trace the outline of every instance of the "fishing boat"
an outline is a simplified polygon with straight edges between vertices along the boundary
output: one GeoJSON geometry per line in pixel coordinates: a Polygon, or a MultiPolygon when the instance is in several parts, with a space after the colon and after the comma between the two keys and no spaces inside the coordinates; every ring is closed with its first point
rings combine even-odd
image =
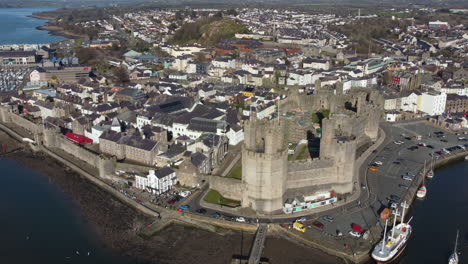
{"type": "Polygon", "coordinates": [[[402,203],[401,223],[397,224],[396,225],[397,217],[399,214],[398,209],[394,209],[394,221],[392,229],[387,233],[387,224],[385,225],[384,232],[384,236],[380,242],[375,246],[371,256],[375,260],[379,263],[386,264],[384,263],[389,263],[396,259],[404,250],[410,237],[412,232],[412,228],[410,224],[411,219],[405,223],[404,221],[405,211],[408,207],[406,201],[402,203]]]}
{"type": "Polygon", "coordinates": [[[450,255],[448,263],[451,264],[457,264],[459,263],[459,259],[457,251],[457,247],[458,237],[459,233],[457,229],[457,234],[455,244],[454,252],[450,255]]]}

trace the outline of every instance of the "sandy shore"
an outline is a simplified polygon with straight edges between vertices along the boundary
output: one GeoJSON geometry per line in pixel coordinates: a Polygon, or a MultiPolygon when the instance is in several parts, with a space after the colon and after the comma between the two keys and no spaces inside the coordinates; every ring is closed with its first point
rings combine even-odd
{"type": "MultiPolygon", "coordinates": [[[[167,228],[149,238],[140,237],[135,231],[154,220],[125,205],[106,192],[97,187],[51,158],[41,153],[32,153],[25,149],[4,156],[15,160],[19,163],[36,171],[48,178],[65,192],[69,194],[78,205],[81,210],[81,214],[91,223],[93,228],[104,244],[117,254],[130,257],[139,263],[209,263],[218,264],[229,263],[233,255],[243,254],[247,255],[252,244],[253,235],[230,230],[222,230],[218,233],[214,233],[189,227],[174,225],[167,228]]],[[[266,242],[264,256],[270,259],[270,263],[277,264],[287,263],[292,264],[339,264],[343,261],[316,249],[303,247],[280,238],[269,237],[266,242]]],[[[0,143],[7,145],[8,150],[17,149],[21,144],[13,140],[0,130],[0,143]]]]}

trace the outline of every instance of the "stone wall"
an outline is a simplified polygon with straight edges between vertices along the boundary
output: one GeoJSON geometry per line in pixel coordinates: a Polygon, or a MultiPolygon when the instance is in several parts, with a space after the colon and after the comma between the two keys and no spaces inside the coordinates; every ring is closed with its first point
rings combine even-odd
{"type": "Polygon", "coordinates": [[[33,134],[40,132],[41,128],[41,126],[31,121],[9,111],[10,110],[4,107],[0,107],[0,121],[4,123],[13,123],[23,128],[33,134]]]}
{"type": "Polygon", "coordinates": [[[243,192],[243,185],[241,180],[236,179],[227,177],[214,176],[210,176],[208,177],[210,189],[213,189],[217,191],[224,197],[230,199],[239,201],[241,200],[241,196],[243,192]]]}
{"type": "Polygon", "coordinates": [[[337,181],[337,176],[336,178],[335,171],[334,162],[331,160],[327,160],[313,159],[315,160],[301,161],[289,162],[288,164],[287,189],[291,189],[302,188],[308,186],[315,186],[322,185],[331,184],[337,181]]]}

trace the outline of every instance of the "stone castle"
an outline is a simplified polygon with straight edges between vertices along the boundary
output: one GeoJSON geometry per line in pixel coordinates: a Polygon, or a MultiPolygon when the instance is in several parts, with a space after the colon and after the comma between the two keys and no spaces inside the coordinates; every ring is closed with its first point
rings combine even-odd
{"type": "Polygon", "coordinates": [[[312,113],[325,109],[331,109],[331,116],[322,121],[322,135],[320,141],[320,156],[316,159],[309,159],[305,161],[288,161],[287,144],[287,136],[285,132],[285,122],[284,118],[269,120],[257,120],[254,113],[245,124],[244,129],[245,137],[242,152],[242,181],[236,181],[227,178],[223,179],[216,178],[210,181],[210,187],[220,192],[224,197],[241,201],[241,206],[250,208],[259,213],[278,213],[283,207],[285,200],[299,194],[312,193],[318,191],[332,191],[344,195],[352,192],[358,169],[356,162],[359,153],[363,152],[371,143],[377,140],[379,124],[383,113],[384,98],[378,91],[366,89],[356,89],[347,94],[342,94],[338,85],[336,96],[334,90],[321,89],[311,96],[297,93],[290,94],[280,105],[280,109],[284,112],[294,109],[299,109],[307,113],[312,113]]]}

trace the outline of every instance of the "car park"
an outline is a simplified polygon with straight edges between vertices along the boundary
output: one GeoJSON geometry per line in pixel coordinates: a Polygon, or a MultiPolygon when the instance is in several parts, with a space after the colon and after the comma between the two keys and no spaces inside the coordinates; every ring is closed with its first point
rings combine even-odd
{"type": "Polygon", "coordinates": [[[402,184],[397,185],[401,188],[405,189],[409,189],[409,186],[402,184]]]}

